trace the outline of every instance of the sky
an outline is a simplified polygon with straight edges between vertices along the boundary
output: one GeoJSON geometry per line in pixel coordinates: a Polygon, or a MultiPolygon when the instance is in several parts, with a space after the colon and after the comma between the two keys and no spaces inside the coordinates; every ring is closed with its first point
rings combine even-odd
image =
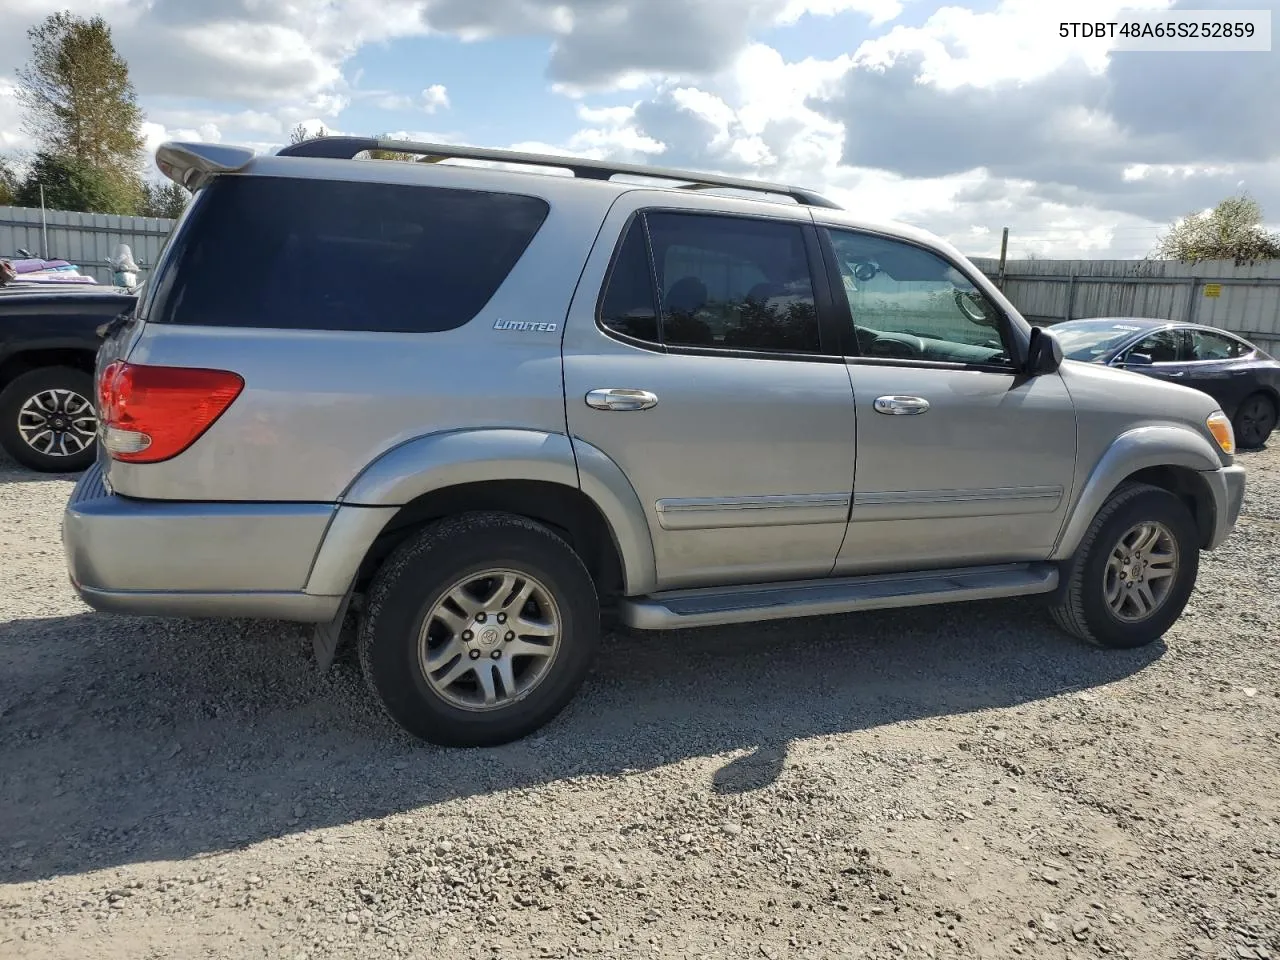
{"type": "Polygon", "coordinates": [[[296,124],[354,134],[384,133],[437,142],[548,151],[783,181],[819,190],[860,216],[909,222],[942,235],[973,257],[996,254],[1003,226],[1010,229],[1010,257],[1125,258],[1145,256],[1171,221],[1244,189],[1260,201],[1269,221],[1280,223],[1280,47],[1257,53],[1115,52],[1110,41],[1062,39],[1060,21],[1111,21],[1123,9],[1270,9],[1278,25],[1280,0],[990,0],[942,5],[934,0],[60,0],[0,0],[0,153],[29,150],[15,96],[15,72],[31,55],[24,29],[59,8],[108,20],[147,117],[143,132],[150,150],[166,139],[195,139],[276,149],[296,124]]]}

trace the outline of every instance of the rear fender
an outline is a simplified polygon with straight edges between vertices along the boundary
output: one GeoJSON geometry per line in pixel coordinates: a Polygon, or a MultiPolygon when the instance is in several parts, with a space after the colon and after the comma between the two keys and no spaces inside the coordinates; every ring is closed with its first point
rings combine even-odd
{"type": "Polygon", "coordinates": [[[385,452],[362,471],[343,493],[311,571],[306,591],[315,594],[343,594],[350,588],[360,563],[379,534],[403,506],[424,495],[453,486],[503,480],[523,480],[557,484],[582,491],[600,511],[617,548],[622,568],[623,590],[629,595],[651,591],[655,581],[653,548],[639,499],[617,465],[591,446],[578,444],[579,460],[575,462],[574,445],[566,435],[511,427],[441,432],[417,438],[385,452]]]}

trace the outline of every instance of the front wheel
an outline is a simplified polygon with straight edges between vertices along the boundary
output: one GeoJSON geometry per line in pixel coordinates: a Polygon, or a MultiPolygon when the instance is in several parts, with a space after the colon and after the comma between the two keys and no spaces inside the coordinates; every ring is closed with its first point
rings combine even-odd
{"type": "Polygon", "coordinates": [[[1066,632],[1099,646],[1115,648],[1136,648],[1157,640],[1179,619],[1190,597],[1198,573],[1199,540],[1195,521],[1185,503],[1167,490],[1144,484],[1123,485],[1098,512],[1072,560],[1063,566],[1063,587],[1050,608],[1056,622],[1066,632]]]}
{"type": "Polygon", "coordinates": [[[92,374],[71,367],[48,367],[30,371],[15,378],[0,394],[0,445],[19,463],[34,470],[52,473],[77,472],[85,469],[94,461],[97,421],[92,399],[94,392],[92,374]]]}
{"type": "Polygon", "coordinates": [[[498,745],[526,736],[550,721],[564,708],[584,681],[601,634],[599,604],[593,581],[579,557],[567,543],[545,527],[521,516],[474,512],[434,523],[399,547],[384,564],[373,581],[359,640],[360,660],[368,683],[389,716],[413,736],[441,745],[473,747],[498,745]]]}

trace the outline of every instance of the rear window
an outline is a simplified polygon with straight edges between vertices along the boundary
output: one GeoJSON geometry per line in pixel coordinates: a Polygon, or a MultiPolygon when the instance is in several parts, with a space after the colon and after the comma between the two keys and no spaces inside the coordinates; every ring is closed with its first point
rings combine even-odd
{"type": "Polygon", "coordinates": [[[149,321],[197,325],[299,329],[398,332],[436,332],[455,328],[471,320],[496,292],[550,212],[545,200],[521,195],[388,184],[267,177],[223,177],[204,188],[165,265],[147,314],[149,321]]]}

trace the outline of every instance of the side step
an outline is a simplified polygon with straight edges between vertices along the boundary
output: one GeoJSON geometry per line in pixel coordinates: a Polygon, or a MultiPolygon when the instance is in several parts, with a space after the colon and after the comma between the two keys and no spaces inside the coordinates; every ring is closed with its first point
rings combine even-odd
{"type": "Polygon", "coordinates": [[[623,624],[644,630],[668,630],[955,602],[1048,593],[1057,588],[1059,577],[1057,565],[1046,563],[1021,563],[1001,565],[891,574],[666,591],[643,597],[621,599],[618,613],[623,624]]]}

